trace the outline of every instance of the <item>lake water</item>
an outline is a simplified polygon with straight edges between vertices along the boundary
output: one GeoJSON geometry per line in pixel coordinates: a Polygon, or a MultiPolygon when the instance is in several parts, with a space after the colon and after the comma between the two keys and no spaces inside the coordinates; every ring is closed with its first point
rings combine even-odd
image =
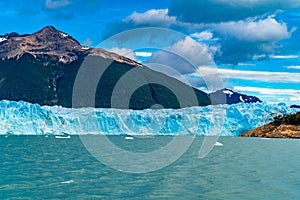
{"type": "MultiPolygon", "coordinates": [[[[276,139],[267,140],[256,138],[220,137],[219,141],[225,146],[215,148],[205,159],[199,159],[199,150],[204,137],[197,137],[187,152],[179,159],[169,166],[157,171],[141,174],[124,173],[110,168],[102,164],[87,151],[81,142],[80,137],[74,136],[69,139],[57,139],[51,136],[47,137],[41,136],[11,136],[7,137],[1,136],[0,141],[1,152],[0,157],[0,199],[102,199],[192,199],[300,199],[300,140],[276,139]]],[[[145,139],[125,140],[123,136],[111,136],[110,140],[119,146],[128,150],[151,151],[160,146],[168,143],[172,138],[168,136],[160,136],[153,139],[145,139]]]]}

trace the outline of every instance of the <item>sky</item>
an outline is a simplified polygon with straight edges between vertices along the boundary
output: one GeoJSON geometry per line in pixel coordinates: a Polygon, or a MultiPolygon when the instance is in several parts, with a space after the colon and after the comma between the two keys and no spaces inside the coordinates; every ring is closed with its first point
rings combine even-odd
{"type": "Polygon", "coordinates": [[[27,33],[33,33],[46,26],[51,25],[77,39],[81,44],[94,47],[100,46],[144,63],[173,77],[179,78],[178,73],[194,86],[205,91],[210,90],[203,76],[217,75],[222,78],[224,86],[233,90],[258,97],[265,101],[272,103],[284,102],[288,104],[300,104],[300,0],[230,0],[150,0],[146,1],[132,0],[31,0],[0,1],[1,10],[0,15],[0,36],[10,32],[27,33]],[[115,44],[115,46],[101,46],[103,43],[121,32],[144,27],[152,27],[163,28],[178,32],[182,35],[176,39],[160,38],[157,46],[146,47],[144,40],[140,39],[140,35],[133,35],[137,40],[126,47],[115,44]],[[154,67],[153,63],[161,64],[154,67]],[[161,66],[169,66],[167,69],[161,66]],[[217,67],[217,71],[211,69],[217,67]]]}

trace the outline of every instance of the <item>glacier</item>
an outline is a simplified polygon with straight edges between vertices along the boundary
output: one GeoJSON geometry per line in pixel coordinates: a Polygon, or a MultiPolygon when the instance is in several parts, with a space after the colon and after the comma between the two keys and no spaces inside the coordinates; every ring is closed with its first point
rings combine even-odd
{"type": "Polygon", "coordinates": [[[222,136],[237,136],[244,132],[265,124],[271,122],[275,116],[286,114],[295,113],[297,109],[291,108],[283,103],[276,104],[258,103],[251,103],[247,104],[243,103],[228,105],[214,105],[203,107],[194,107],[181,109],[135,110],[126,110],[107,108],[66,108],[58,106],[42,106],[22,101],[17,102],[13,101],[3,100],[0,103],[0,135],[59,135],[68,134],[73,135],[90,134],[113,135],[120,135],[124,134],[131,135],[188,135],[205,136],[215,134],[222,136]],[[217,133],[211,133],[212,127],[220,127],[217,133]]]}

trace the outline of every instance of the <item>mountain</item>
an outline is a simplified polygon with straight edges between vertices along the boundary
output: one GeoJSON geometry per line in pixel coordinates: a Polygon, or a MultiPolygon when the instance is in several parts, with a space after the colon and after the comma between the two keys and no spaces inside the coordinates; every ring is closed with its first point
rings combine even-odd
{"type": "Polygon", "coordinates": [[[255,129],[242,134],[241,136],[250,137],[256,137],[277,138],[300,138],[300,112],[297,112],[299,113],[275,117],[275,118],[274,122],[272,122],[263,126],[259,127],[255,129]]]}
{"type": "Polygon", "coordinates": [[[293,108],[300,109],[300,105],[291,105],[290,108],[293,108]]]}
{"type": "MultiPolygon", "coordinates": [[[[199,105],[203,106],[211,104],[211,100],[207,94],[199,90],[193,88],[197,98],[198,103],[193,102],[192,96],[187,93],[190,87],[175,79],[158,72],[152,70],[141,64],[127,58],[105,50],[97,48],[91,48],[83,46],[71,36],[51,26],[47,26],[41,30],[31,34],[20,35],[16,33],[7,34],[0,37],[0,99],[4,99],[16,101],[23,100],[32,103],[37,103],[41,105],[60,105],[66,107],[72,107],[72,95],[74,82],[78,71],[82,63],[86,62],[90,63],[90,68],[94,67],[101,69],[108,65],[98,83],[95,98],[95,107],[102,107],[107,108],[111,107],[111,100],[114,88],[118,82],[126,73],[132,69],[138,69],[128,85],[129,88],[135,83],[141,80],[148,83],[136,89],[129,100],[129,105],[114,105],[115,108],[121,108],[142,109],[149,108],[156,104],[160,104],[166,108],[176,108],[199,105]],[[160,83],[167,83],[180,92],[180,103],[177,96],[167,87],[162,84],[150,83],[153,78],[160,83]]],[[[117,91],[117,95],[121,98],[129,91],[117,91]]],[[[82,97],[83,102],[86,97],[82,97]]],[[[81,105],[84,107],[84,101],[81,105]]]]}
{"type": "Polygon", "coordinates": [[[20,58],[26,53],[30,54],[34,56],[41,55],[47,55],[59,58],[59,62],[65,63],[69,63],[77,59],[87,51],[87,50],[80,45],[79,42],[74,39],[70,36],[58,30],[51,26],[48,26],[33,34],[29,35],[20,35],[16,33],[7,34],[3,36],[0,36],[2,40],[0,48],[0,56],[3,60],[7,60],[11,58],[20,58]]]}
{"type": "Polygon", "coordinates": [[[209,94],[209,96],[215,100],[217,104],[234,104],[243,102],[244,103],[253,103],[262,102],[260,99],[254,96],[248,96],[248,95],[235,92],[232,90],[225,88],[209,94]]]}

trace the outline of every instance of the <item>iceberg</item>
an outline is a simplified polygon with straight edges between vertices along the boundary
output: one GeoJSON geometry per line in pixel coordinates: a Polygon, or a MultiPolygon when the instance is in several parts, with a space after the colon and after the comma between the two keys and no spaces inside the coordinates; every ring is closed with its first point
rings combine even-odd
{"type": "Polygon", "coordinates": [[[143,110],[126,110],[106,108],[66,108],[58,106],[42,106],[22,101],[17,102],[13,101],[3,100],[0,103],[0,135],[63,135],[67,134],[71,135],[90,134],[113,135],[187,135],[204,136],[211,135],[211,127],[221,127],[217,134],[220,136],[237,136],[242,133],[263,125],[272,121],[274,117],[279,115],[295,113],[296,109],[290,107],[283,103],[278,104],[256,103],[251,103],[247,104],[243,103],[228,105],[212,105],[204,107],[195,107],[180,109],[163,109],[153,110],[149,109],[143,110]]]}

